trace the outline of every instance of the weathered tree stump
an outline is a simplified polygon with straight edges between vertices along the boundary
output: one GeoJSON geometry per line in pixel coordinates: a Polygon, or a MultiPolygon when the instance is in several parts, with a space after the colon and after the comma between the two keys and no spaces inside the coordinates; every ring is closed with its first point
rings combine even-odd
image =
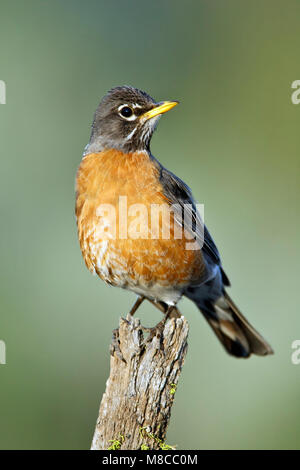
{"type": "Polygon", "coordinates": [[[188,323],[183,316],[179,318],[171,318],[166,322],[161,338],[155,336],[151,341],[144,343],[144,335],[139,319],[126,320],[121,317],[119,327],[119,346],[125,361],[120,360],[115,353],[110,362],[110,375],[106,384],[106,389],[101,402],[98,418],[91,448],[93,450],[105,450],[109,448],[126,450],[147,449],[161,449],[166,448],[165,439],[176,388],[187,350],[188,323]]]}

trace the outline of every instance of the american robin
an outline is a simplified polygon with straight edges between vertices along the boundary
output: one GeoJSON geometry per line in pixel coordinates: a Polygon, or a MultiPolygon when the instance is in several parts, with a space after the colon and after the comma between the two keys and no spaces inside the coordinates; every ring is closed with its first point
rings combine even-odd
{"type": "Polygon", "coordinates": [[[127,86],[113,88],[105,95],[95,112],[90,140],[85,149],[76,177],[76,214],[80,247],[88,269],[109,284],[133,291],[138,294],[138,298],[130,312],[132,316],[145,298],[166,313],[166,318],[176,310],[178,302],[183,295],[192,300],[200,310],[228,353],[234,356],[246,358],[252,354],[261,355],[273,354],[272,348],[249,323],[233,302],[224,288],[231,286],[222,266],[218,250],[207,229],[203,224],[190,188],[179,178],[162,166],[150,152],[150,141],[159,119],[163,113],[173,108],[179,102],[173,101],[156,102],[146,92],[127,86]],[[149,220],[149,214],[154,215],[153,207],[160,210],[154,217],[156,224],[149,220]]]}

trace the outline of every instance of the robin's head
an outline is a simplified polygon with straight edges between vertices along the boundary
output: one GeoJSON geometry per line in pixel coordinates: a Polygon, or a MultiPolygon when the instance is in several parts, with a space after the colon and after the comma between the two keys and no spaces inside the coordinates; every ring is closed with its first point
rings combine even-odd
{"type": "Polygon", "coordinates": [[[107,93],[100,103],[95,113],[90,141],[86,149],[85,153],[99,152],[104,149],[114,148],[126,152],[131,152],[149,149],[150,140],[161,115],[175,106],[179,102],[175,101],[168,101],[156,103],[148,94],[138,89],[127,86],[123,86],[114,88],[107,93]]]}

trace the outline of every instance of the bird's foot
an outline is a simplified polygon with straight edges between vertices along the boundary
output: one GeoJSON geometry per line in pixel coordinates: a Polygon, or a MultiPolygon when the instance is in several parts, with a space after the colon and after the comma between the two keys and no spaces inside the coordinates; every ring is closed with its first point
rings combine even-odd
{"type": "Polygon", "coordinates": [[[120,348],[119,332],[119,328],[117,328],[113,330],[112,335],[112,340],[110,346],[110,353],[113,358],[116,355],[118,359],[119,359],[123,362],[126,363],[126,361],[124,357],[120,348]]]}
{"type": "MultiPolygon", "coordinates": [[[[114,355],[121,360],[126,363],[126,361],[124,357],[120,348],[119,330],[118,328],[113,330],[112,335],[112,341],[110,347],[110,353],[114,358],[114,355]]],[[[134,320],[134,314],[145,299],[145,297],[143,296],[139,296],[131,309],[127,315],[126,320],[129,324],[133,324],[134,320]]]]}
{"type": "MultiPolygon", "coordinates": [[[[134,328],[138,327],[145,333],[149,335],[142,341],[142,345],[145,346],[149,343],[156,337],[158,341],[160,351],[164,349],[163,342],[163,331],[166,323],[169,318],[179,318],[181,315],[179,311],[176,306],[169,306],[162,302],[155,302],[151,300],[149,301],[165,314],[164,318],[154,327],[145,327],[140,325],[140,321],[134,318],[134,314],[145,298],[143,297],[139,297],[133,307],[127,315],[125,321],[134,328]]],[[[123,355],[120,347],[119,328],[113,330],[112,341],[110,347],[110,353],[114,358],[114,356],[125,363],[127,363],[123,355]]]]}
{"type": "Polygon", "coordinates": [[[170,305],[165,313],[165,317],[155,326],[151,328],[143,327],[142,328],[143,332],[149,333],[147,338],[144,339],[143,344],[145,345],[153,340],[154,336],[158,339],[160,348],[159,349],[163,351],[164,348],[163,343],[163,331],[166,323],[169,318],[177,318],[181,315],[178,312],[176,307],[171,306],[170,305]]]}
{"type": "Polygon", "coordinates": [[[143,341],[143,345],[146,346],[146,344],[150,343],[153,339],[155,337],[158,339],[161,351],[162,349],[163,351],[163,332],[165,324],[165,319],[161,320],[156,326],[152,327],[141,327],[143,332],[148,333],[148,335],[143,341]]]}

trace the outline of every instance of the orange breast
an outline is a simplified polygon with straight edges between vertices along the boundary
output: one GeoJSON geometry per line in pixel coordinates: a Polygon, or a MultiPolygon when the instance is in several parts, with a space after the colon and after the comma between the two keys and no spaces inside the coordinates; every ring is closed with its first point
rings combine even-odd
{"type": "Polygon", "coordinates": [[[187,241],[183,235],[181,239],[174,239],[174,232],[179,233],[178,227],[170,210],[170,206],[163,193],[163,189],[159,181],[158,169],[145,151],[127,154],[114,150],[84,156],[77,173],[76,188],[77,192],[76,213],[80,245],[87,267],[106,281],[112,284],[134,289],[134,286],[157,284],[161,286],[183,286],[201,277],[204,267],[201,251],[186,250],[187,241]]]}

